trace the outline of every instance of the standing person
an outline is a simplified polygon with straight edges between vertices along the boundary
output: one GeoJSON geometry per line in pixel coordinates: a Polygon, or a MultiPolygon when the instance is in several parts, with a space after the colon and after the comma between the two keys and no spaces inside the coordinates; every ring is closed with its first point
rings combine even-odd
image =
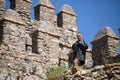
{"type": "Polygon", "coordinates": [[[81,66],[85,64],[86,48],[87,50],[88,46],[82,38],[82,34],[78,33],[77,34],[77,41],[72,45],[72,49],[74,54],[74,63],[77,63],[78,66],[81,66]]]}

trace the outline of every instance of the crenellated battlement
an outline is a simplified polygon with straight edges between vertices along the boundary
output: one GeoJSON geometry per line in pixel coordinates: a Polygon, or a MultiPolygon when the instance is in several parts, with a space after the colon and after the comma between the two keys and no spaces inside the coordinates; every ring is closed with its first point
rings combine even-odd
{"type": "MultiPolygon", "coordinates": [[[[11,8],[6,11],[5,10],[5,5],[6,1],[4,0],[0,0],[0,73],[1,71],[0,76],[3,80],[5,79],[6,80],[4,76],[8,76],[9,77],[7,79],[11,78],[11,80],[19,79],[22,80],[22,79],[29,80],[29,79],[44,80],[46,77],[45,73],[47,72],[48,67],[55,66],[59,64],[62,65],[68,65],[68,62],[58,60],[60,59],[58,58],[64,59],[68,59],[68,54],[72,53],[71,52],[71,47],[72,45],[76,40],[77,27],[76,22],[76,15],[72,7],[66,4],[62,6],[61,10],[59,11],[57,15],[54,15],[54,11],[55,9],[54,5],[49,1],[51,0],[40,0],[36,5],[34,8],[35,20],[32,20],[30,16],[31,14],[31,5],[32,1],[30,0],[9,0],[10,2],[10,7],[11,8]]],[[[118,42],[118,38],[117,37],[108,26],[106,28],[98,32],[95,38],[92,42],[93,47],[91,52],[91,48],[87,50],[86,65],[89,64],[91,65],[93,56],[94,63],[99,65],[99,63],[102,64],[109,63],[113,63],[114,56],[118,57],[116,58],[119,59],[119,56],[117,56],[117,51],[118,45],[117,47],[118,42]],[[96,59],[99,59],[103,61],[99,61],[96,59]],[[102,56],[99,58],[97,57],[102,56]]]]}

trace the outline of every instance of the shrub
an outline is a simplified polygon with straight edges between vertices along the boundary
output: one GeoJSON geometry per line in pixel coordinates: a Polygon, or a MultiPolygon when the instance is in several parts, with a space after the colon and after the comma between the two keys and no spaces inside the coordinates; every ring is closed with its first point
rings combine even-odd
{"type": "Polygon", "coordinates": [[[57,66],[50,68],[47,73],[47,79],[45,80],[62,80],[64,76],[63,73],[66,69],[69,69],[67,67],[63,66],[57,66]]]}

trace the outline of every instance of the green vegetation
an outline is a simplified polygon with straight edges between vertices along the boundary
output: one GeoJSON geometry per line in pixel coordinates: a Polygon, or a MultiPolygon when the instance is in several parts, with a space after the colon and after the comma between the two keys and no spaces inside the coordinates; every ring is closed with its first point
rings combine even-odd
{"type": "Polygon", "coordinates": [[[50,68],[47,73],[47,79],[45,80],[63,80],[64,74],[63,76],[63,72],[67,69],[68,69],[68,67],[62,66],[56,66],[51,68],[50,68]]]}

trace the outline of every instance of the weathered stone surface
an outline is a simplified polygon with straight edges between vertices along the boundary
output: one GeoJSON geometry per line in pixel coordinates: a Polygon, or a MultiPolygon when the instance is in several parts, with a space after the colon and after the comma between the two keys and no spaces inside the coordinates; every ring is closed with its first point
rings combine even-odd
{"type": "Polygon", "coordinates": [[[52,35],[54,34],[51,35],[50,33],[46,32],[39,30],[41,31],[37,31],[37,35],[38,35],[36,39],[37,45],[36,43],[36,47],[33,48],[36,48],[37,46],[37,53],[38,53],[42,56],[50,60],[49,64],[48,62],[49,65],[52,61],[52,64],[58,64],[59,50],[60,50],[59,47],[59,36],[54,35],[56,34],[52,35]],[[57,47],[57,51],[56,49],[57,47]]]}
{"type": "Polygon", "coordinates": [[[66,80],[119,80],[120,78],[120,63],[115,63],[113,64],[109,64],[105,65],[97,66],[88,70],[81,70],[81,69],[75,73],[73,74],[67,74],[65,73],[66,76],[63,78],[66,80]]]}
{"type": "Polygon", "coordinates": [[[76,15],[73,10],[72,7],[66,4],[65,3],[60,11],[61,12],[67,13],[72,15],[76,16],[76,15]]]}
{"type": "Polygon", "coordinates": [[[70,29],[72,31],[76,31],[76,22],[75,24],[76,20],[76,16],[72,8],[70,8],[72,7],[68,5],[64,5],[62,8],[62,10],[60,10],[60,11],[57,15],[57,23],[59,27],[64,27],[62,28],[70,29]],[[72,14],[72,15],[71,16],[71,14],[72,14]]]}
{"type": "Polygon", "coordinates": [[[27,33],[25,39],[25,44],[26,50],[27,52],[32,53],[32,39],[27,33]]]}
{"type": "Polygon", "coordinates": [[[96,40],[100,39],[105,36],[113,37],[114,38],[118,38],[115,33],[114,33],[110,27],[106,26],[100,30],[96,35],[92,42],[96,41],[96,40]]]}
{"type": "Polygon", "coordinates": [[[11,54],[4,54],[5,58],[3,59],[0,58],[0,59],[1,63],[0,61],[1,65],[0,63],[0,79],[3,80],[9,79],[14,80],[19,79],[28,80],[32,79],[32,80],[36,79],[34,80],[46,80],[43,78],[46,78],[46,75],[42,73],[46,73],[46,68],[45,66],[41,64],[43,60],[41,60],[41,57],[39,55],[35,54],[20,53],[15,55],[17,55],[17,57],[11,56],[11,54]],[[2,59],[3,61],[4,59],[4,66],[3,68],[3,63],[2,64],[1,62],[3,62],[2,59]],[[38,59],[40,60],[37,60],[38,59]]]}
{"type": "Polygon", "coordinates": [[[26,27],[26,33],[30,33],[30,31],[29,31],[31,28],[30,21],[31,23],[31,0],[9,0],[10,2],[10,8],[18,12],[22,19],[26,24],[25,29],[26,27]]]}
{"type": "MultiPolygon", "coordinates": [[[[77,40],[76,37],[77,28],[76,23],[76,17],[71,7],[67,5],[64,5],[61,10],[57,15],[57,24],[60,29],[61,27],[61,32],[60,30],[62,37],[60,39],[60,49],[61,47],[60,54],[60,58],[67,59],[68,59],[68,56],[65,56],[70,53],[71,47],[73,43],[77,40]]],[[[66,63],[65,61],[64,65],[66,63]]]]}
{"type": "Polygon", "coordinates": [[[0,0],[0,21],[5,11],[5,5],[6,1],[4,0],[0,0]]]}
{"type": "Polygon", "coordinates": [[[25,40],[26,44],[27,45],[33,46],[32,45],[32,38],[28,35],[26,35],[26,42],[25,40]]]}
{"type": "Polygon", "coordinates": [[[105,27],[99,31],[94,39],[93,38],[92,45],[92,54],[94,65],[99,65],[104,64],[117,62],[113,59],[111,58],[114,57],[118,55],[118,40],[119,40],[117,36],[115,34],[110,27],[105,27]]]}
{"type": "Polygon", "coordinates": [[[54,7],[52,3],[51,4],[50,0],[39,0],[38,4],[36,5],[41,5],[51,8],[55,9],[54,8],[54,7]]]}
{"type": "Polygon", "coordinates": [[[40,0],[38,4],[34,7],[35,11],[35,19],[39,21],[51,22],[49,23],[54,24],[54,7],[50,1],[48,0],[40,0]]]}
{"type": "Polygon", "coordinates": [[[92,55],[92,51],[89,47],[89,49],[87,49],[86,54],[85,67],[88,68],[92,67],[93,65],[92,55]]]}
{"type": "MultiPolygon", "coordinates": [[[[14,23],[25,25],[25,24],[17,12],[11,9],[10,9],[4,14],[2,19],[5,20],[11,21],[12,22],[16,22],[14,23]]],[[[13,27],[13,29],[14,29],[14,28],[13,27]]]]}
{"type": "MultiPolygon", "coordinates": [[[[14,80],[19,79],[28,80],[32,79],[33,80],[45,80],[46,76],[45,74],[47,71],[46,69],[53,66],[54,65],[58,65],[59,63],[59,58],[57,57],[61,57],[68,58],[67,54],[70,52],[72,43],[75,41],[76,33],[77,30],[76,25],[76,17],[71,7],[69,6],[64,6],[62,10],[62,11],[66,12],[63,15],[63,19],[60,20],[65,22],[63,26],[64,27],[58,27],[57,24],[57,16],[54,15],[54,9],[55,9],[51,2],[48,0],[40,0],[40,2],[34,7],[35,11],[35,19],[37,20],[30,20],[31,0],[10,0],[10,8],[3,17],[3,21],[1,21],[0,33],[0,63],[1,63],[0,67],[1,72],[0,74],[2,79],[4,80],[5,78],[14,80]],[[22,16],[22,21],[21,19],[22,16]],[[67,20],[70,19],[69,21],[67,20]]],[[[67,61],[60,64],[63,64],[67,65],[68,63],[67,61]]]]}
{"type": "Polygon", "coordinates": [[[31,7],[31,0],[10,0],[10,8],[17,11],[20,15],[22,18],[26,23],[30,21],[31,7]]]}
{"type": "MultiPolygon", "coordinates": [[[[76,15],[71,7],[65,4],[57,15],[58,16],[54,15],[54,11],[55,9],[50,0],[40,0],[38,4],[34,7],[35,11],[35,19],[37,20],[31,20],[30,16],[31,12],[31,0],[10,0],[10,8],[4,15],[5,5],[5,0],[0,0],[0,18],[2,18],[2,20],[0,20],[0,79],[3,80],[45,80],[46,76],[47,69],[50,67],[55,66],[59,64],[60,65],[68,66],[69,55],[68,54],[72,53],[71,47],[72,45],[76,40],[76,34],[77,30],[76,21],[76,15]],[[60,59],[64,59],[61,62],[60,59]]],[[[99,64],[107,62],[109,60],[110,63],[113,62],[112,60],[116,61],[120,59],[118,55],[116,55],[117,49],[117,44],[118,40],[117,38],[109,28],[105,28],[106,31],[102,30],[101,32],[103,32],[102,37],[98,38],[99,37],[95,37],[98,39],[93,41],[93,50],[92,52],[96,52],[103,49],[97,45],[99,45],[104,47],[108,46],[102,51],[101,52],[103,53],[110,52],[110,56],[109,54],[101,55],[97,54],[99,55],[92,56],[94,58],[98,58],[99,60],[99,56],[101,61],[100,60],[99,64]],[[105,42],[103,45],[101,41],[98,40],[103,37],[103,42],[105,42]],[[103,36],[103,35],[107,35],[108,36],[103,36]],[[104,57],[105,55],[105,59],[104,61],[104,57]],[[107,55],[107,60],[106,58],[107,55]]],[[[91,55],[91,50],[87,50],[86,58],[86,62],[85,66],[87,66],[87,68],[90,68],[92,64],[92,60],[91,55]]],[[[97,78],[98,80],[98,75],[101,75],[102,78],[99,79],[107,78],[107,74],[103,75],[97,73],[99,72],[93,72],[95,73],[91,73],[96,76],[93,78],[92,76],[92,79],[97,78]]],[[[114,67],[115,71],[111,71],[113,72],[111,73],[119,73],[118,68],[114,67]]],[[[86,78],[84,79],[91,79],[91,77],[80,76],[82,77],[80,79],[86,78]]],[[[119,79],[119,75],[118,74],[114,74],[116,78],[114,79],[119,79]]],[[[87,71],[82,71],[82,75],[88,72],[87,71]]],[[[96,59],[95,60],[94,62],[98,60],[96,59]]]]}
{"type": "Polygon", "coordinates": [[[0,50],[6,52],[3,54],[8,53],[13,53],[11,54],[15,56],[17,53],[18,53],[22,51],[25,51],[25,28],[24,24],[25,25],[23,21],[21,19],[18,13],[17,12],[10,9],[5,13],[5,14],[2,21],[4,22],[2,22],[1,31],[3,32],[1,36],[2,36],[1,42],[2,41],[0,48],[0,50]]]}

